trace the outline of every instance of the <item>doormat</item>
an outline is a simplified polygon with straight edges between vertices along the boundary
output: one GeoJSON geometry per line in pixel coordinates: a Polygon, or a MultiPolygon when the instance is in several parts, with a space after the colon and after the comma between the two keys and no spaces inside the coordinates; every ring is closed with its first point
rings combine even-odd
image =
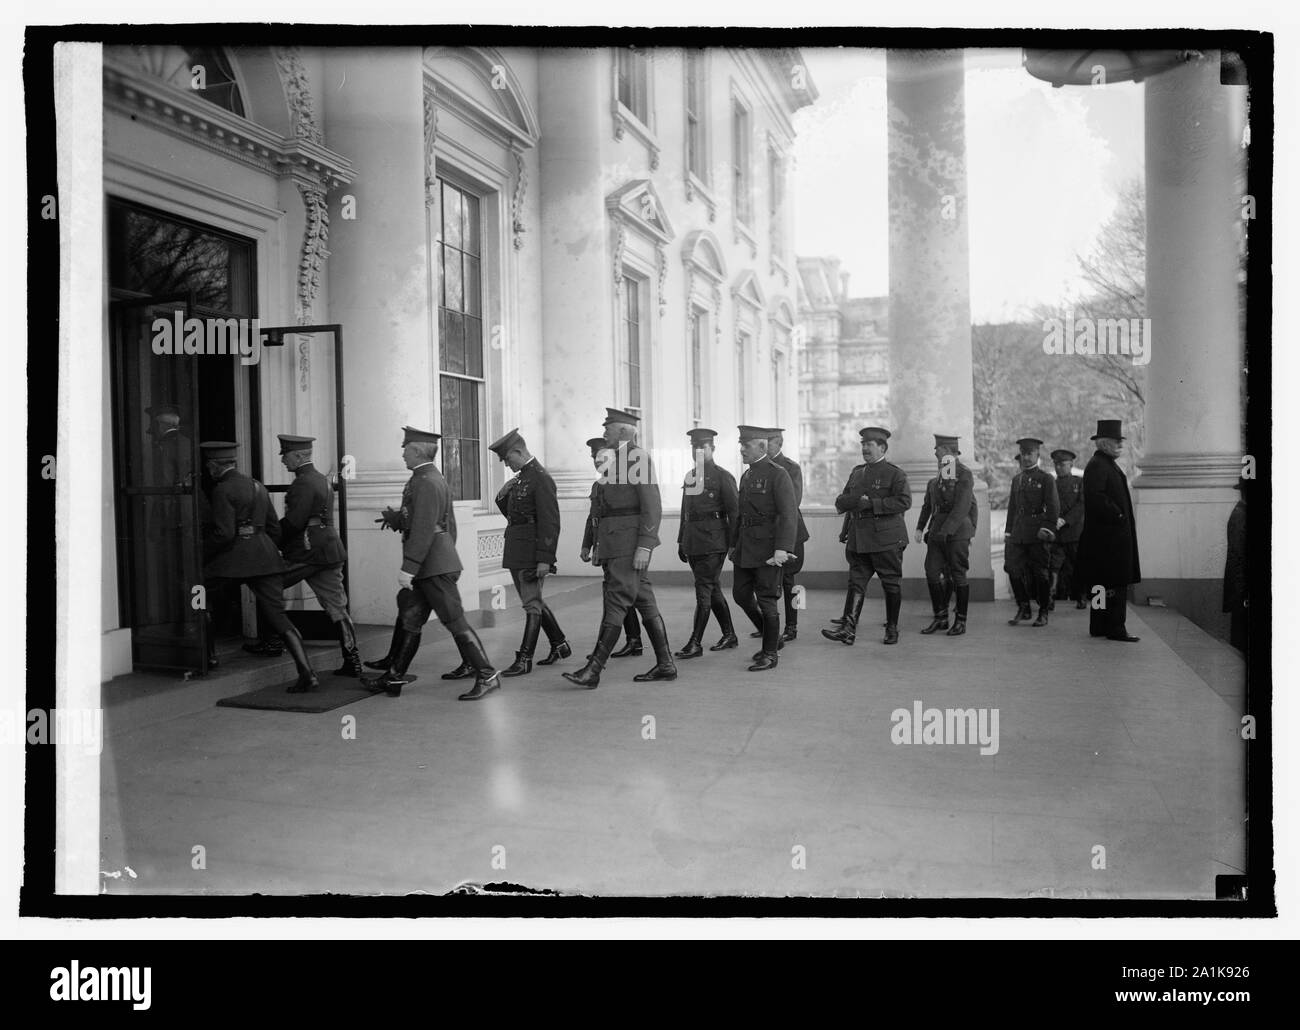
{"type": "Polygon", "coordinates": [[[327,675],[319,677],[320,689],[304,693],[290,693],[286,690],[292,681],[273,685],[219,700],[217,706],[302,713],[323,713],[357,701],[377,696],[358,686],[355,679],[327,675]]]}

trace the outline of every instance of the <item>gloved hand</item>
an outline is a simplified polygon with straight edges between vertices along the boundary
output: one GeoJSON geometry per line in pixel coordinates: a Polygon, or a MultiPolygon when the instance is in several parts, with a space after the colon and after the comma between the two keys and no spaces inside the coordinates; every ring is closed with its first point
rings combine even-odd
{"type": "Polygon", "coordinates": [[[633,565],[634,569],[638,571],[643,571],[648,567],[650,560],[651,552],[649,548],[639,547],[635,550],[633,565]]]}
{"type": "Polygon", "coordinates": [[[772,558],[768,559],[767,564],[779,567],[785,564],[791,557],[791,553],[778,549],[774,551],[772,558]]]}
{"type": "Polygon", "coordinates": [[[536,564],[535,573],[535,577],[537,581],[541,581],[550,573],[551,569],[549,564],[544,562],[540,562],[536,564]]]}
{"type": "Polygon", "coordinates": [[[679,547],[678,552],[678,557],[680,561],[684,563],[688,563],[689,559],[683,548],[679,547]]]}
{"type": "Polygon", "coordinates": [[[407,572],[403,570],[398,570],[398,580],[399,584],[402,589],[411,589],[413,586],[413,574],[407,572]]]}
{"type": "Polygon", "coordinates": [[[1050,543],[1056,539],[1055,535],[1051,530],[1046,527],[1043,527],[1038,530],[1036,535],[1039,540],[1050,543]]]}
{"type": "Polygon", "coordinates": [[[374,521],[385,529],[390,529],[396,532],[401,532],[401,512],[389,506],[384,509],[374,521]]]}
{"type": "Polygon", "coordinates": [[[923,531],[921,528],[917,528],[914,534],[914,538],[915,542],[919,543],[923,542],[923,531]]]}
{"type": "Polygon", "coordinates": [[[583,563],[591,563],[591,552],[590,548],[583,548],[580,554],[580,558],[583,563]]]}

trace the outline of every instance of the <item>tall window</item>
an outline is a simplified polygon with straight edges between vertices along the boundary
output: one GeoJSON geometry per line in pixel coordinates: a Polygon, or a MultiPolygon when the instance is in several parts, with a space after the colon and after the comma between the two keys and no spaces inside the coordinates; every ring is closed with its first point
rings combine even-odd
{"type": "Polygon", "coordinates": [[[439,236],[435,246],[437,258],[440,354],[439,386],[442,440],[441,455],[443,471],[455,500],[478,499],[481,495],[481,449],[480,410],[484,384],[480,199],[449,182],[439,181],[439,236]]]}
{"type": "Polygon", "coordinates": [[[785,168],[781,154],[774,148],[769,148],[768,161],[769,181],[768,185],[770,242],[772,254],[778,261],[782,261],[785,249],[784,238],[785,168]]]}
{"type": "Polygon", "coordinates": [[[698,50],[686,50],[685,55],[685,105],[687,164],[688,171],[702,182],[707,182],[706,173],[704,106],[703,52],[698,50]]]}
{"type": "Polygon", "coordinates": [[[705,330],[702,315],[696,312],[691,321],[692,328],[691,341],[691,407],[692,419],[697,427],[702,420],[703,402],[703,356],[704,346],[703,342],[705,330]]]}
{"type": "Polygon", "coordinates": [[[733,98],[732,126],[733,200],[737,219],[747,225],[752,224],[752,179],[750,169],[750,113],[738,99],[733,98]]]}
{"type": "Polygon", "coordinates": [[[648,56],[644,51],[631,48],[619,48],[617,52],[617,89],[619,102],[645,125],[649,126],[648,95],[648,56]]]}
{"type": "Polygon", "coordinates": [[[627,377],[628,407],[640,410],[642,406],[641,391],[641,320],[640,283],[635,279],[626,275],[623,281],[624,303],[624,323],[626,352],[625,363],[627,377]]]}

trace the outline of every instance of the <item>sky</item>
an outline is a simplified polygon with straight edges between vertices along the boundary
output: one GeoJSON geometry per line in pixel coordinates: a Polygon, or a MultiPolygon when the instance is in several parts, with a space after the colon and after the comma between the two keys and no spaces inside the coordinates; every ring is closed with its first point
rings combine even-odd
{"type": "MultiPolygon", "coordinates": [[[[1059,307],[1066,296],[1079,290],[1076,255],[1086,252],[1115,207],[1118,186],[1129,178],[1141,178],[1143,167],[1143,87],[1129,83],[1055,89],[1023,71],[1019,49],[967,50],[965,91],[971,263],[971,306],[973,322],[1014,320],[1041,303],[1059,307]]],[[[849,276],[852,297],[888,294],[887,157],[885,62],[883,50],[804,48],[803,55],[821,99],[796,115],[795,240],[799,256],[837,256],[849,276]]]]}

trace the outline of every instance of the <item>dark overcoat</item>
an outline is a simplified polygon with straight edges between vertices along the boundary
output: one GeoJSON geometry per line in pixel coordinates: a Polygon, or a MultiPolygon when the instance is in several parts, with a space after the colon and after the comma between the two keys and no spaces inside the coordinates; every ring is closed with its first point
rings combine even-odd
{"type": "Polygon", "coordinates": [[[1083,528],[1078,547],[1076,582],[1085,585],[1121,586],[1141,582],[1141,576],[1134,511],[1126,478],[1113,457],[1098,450],[1087,464],[1082,483],[1085,511],[1083,528]]]}

